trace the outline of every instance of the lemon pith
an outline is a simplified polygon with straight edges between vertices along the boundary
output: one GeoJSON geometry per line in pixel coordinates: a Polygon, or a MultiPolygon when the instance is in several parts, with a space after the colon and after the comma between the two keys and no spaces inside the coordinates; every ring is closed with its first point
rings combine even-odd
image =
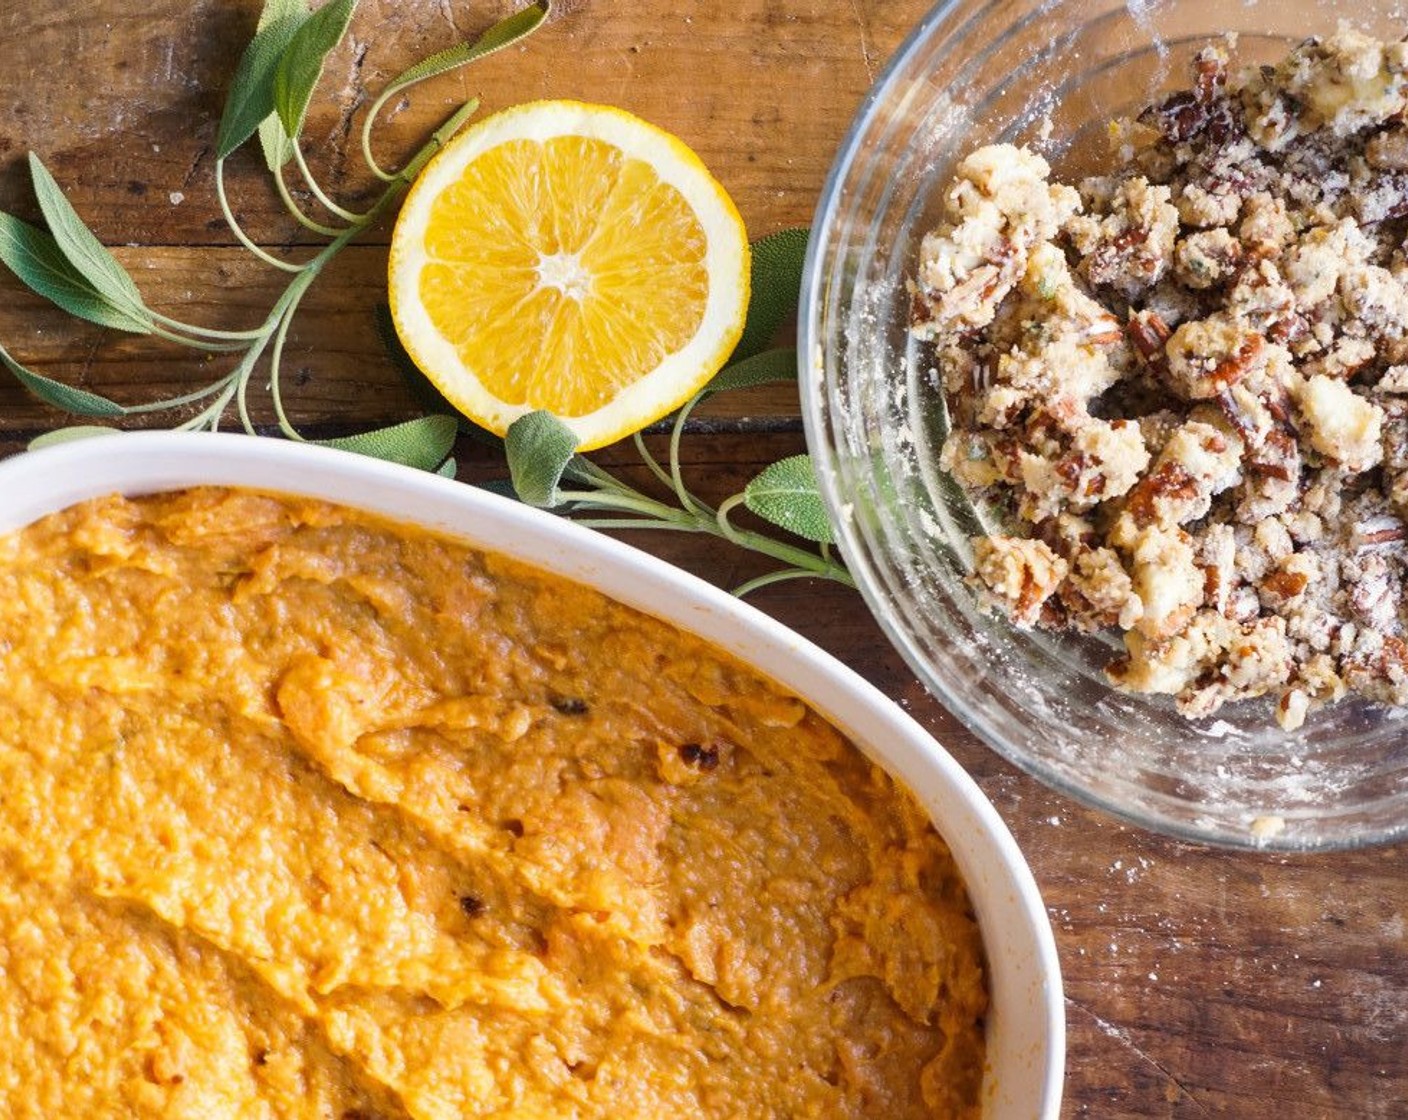
{"type": "Polygon", "coordinates": [[[469,418],[501,434],[518,415],[545,408],[572,427],[584,449],[613,441],[664,415],[701,387],[726,360],[741,332],[748,295],[748,248],[738,211],[693,152],[672,136],[620,110],[574,102],[536,102],[497,114],[459,136],[421,173],[397,221],[389,269],[392,315],[407,351],[440,391],[469,418]]]}

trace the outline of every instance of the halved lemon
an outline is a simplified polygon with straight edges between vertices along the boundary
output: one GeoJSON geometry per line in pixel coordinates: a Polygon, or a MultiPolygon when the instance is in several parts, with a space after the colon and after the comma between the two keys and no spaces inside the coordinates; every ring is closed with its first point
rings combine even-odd
{"type": "Polygon", "coordinates": [[[726,192],[684,142],[617,108],[558,100],[530,103],[500,112],[461,133],[423,169],[406,200],[393,232],[389,271],[390,308],[400,338],[415,362],[447,399],[473,421],[502,435],[517,417],[535,410],[550,411],[574,431],[583,450],[614,442],[666,414],[694,394],[726,361],[741,334],[749,295],[749,249],[743,222],[726,192]]]}

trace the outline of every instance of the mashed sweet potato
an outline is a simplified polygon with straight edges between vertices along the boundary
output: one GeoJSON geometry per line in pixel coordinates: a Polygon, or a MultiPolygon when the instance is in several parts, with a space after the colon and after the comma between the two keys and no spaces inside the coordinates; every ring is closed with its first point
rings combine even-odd
{"type": "Polygon", "coordinates": [[[462,544],[328,505],[228,490],[200,489],[136,500],[109,498],[74,507],[0,540],[0,1085],[7,1117],[426,1117],[975,1117],[983,1062],[984,981],[978,933],[951,856],[915,802],[804,704],[701,641],[583,588],[462,544]]]}

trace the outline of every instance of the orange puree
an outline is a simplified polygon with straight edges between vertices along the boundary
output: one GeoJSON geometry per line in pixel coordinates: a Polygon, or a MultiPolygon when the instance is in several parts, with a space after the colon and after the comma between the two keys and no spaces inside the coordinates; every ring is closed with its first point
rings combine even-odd
{"type": "Polygon", "coordinates": [[[635,1118],[975,1117],[986,1000],[978,933],[950,854],[915,803],[806,705],[700,640],[583,588],[444,538],[320,503],[211,488],[135,500],[109,498],[74,507],[0,540],[0,1088],[6,1117],[635,1118]]]}

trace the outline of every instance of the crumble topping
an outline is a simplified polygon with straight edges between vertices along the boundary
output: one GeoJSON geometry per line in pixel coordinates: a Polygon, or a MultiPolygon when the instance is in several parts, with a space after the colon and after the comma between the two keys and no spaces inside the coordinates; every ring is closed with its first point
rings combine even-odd
{"type": "Polygon", "coordinates": [[[979,148],[960,163],[944,196],[942,223],[924,238],[912,292],[914,334],[932,343],[952,422],[940,463],[974,497],[1010,514],[1003,531],[976,540],[973,583],[982,603],[1025,627],[1123,630],[1126,653],[1106,668],[1113,685],[1130,691],[1170,695],[1189,718],[1209,716],[1227,702],[1273,695],[1277,720],[1291,730],[1317,708],[1353,693],[1384,704],[1408,705],[1408,612],[1401,606],[1408,552],[1408,43],[1380,43],[1343,24],[1332,36],[1306,40],[1276,65],[1234,71],[1222,47],[1205,48],[1194,61],[1192,86],[1110,127],[1120,167],[1074,185],[1056,182],[1042,157],[1006,143],[979,148]]]}

